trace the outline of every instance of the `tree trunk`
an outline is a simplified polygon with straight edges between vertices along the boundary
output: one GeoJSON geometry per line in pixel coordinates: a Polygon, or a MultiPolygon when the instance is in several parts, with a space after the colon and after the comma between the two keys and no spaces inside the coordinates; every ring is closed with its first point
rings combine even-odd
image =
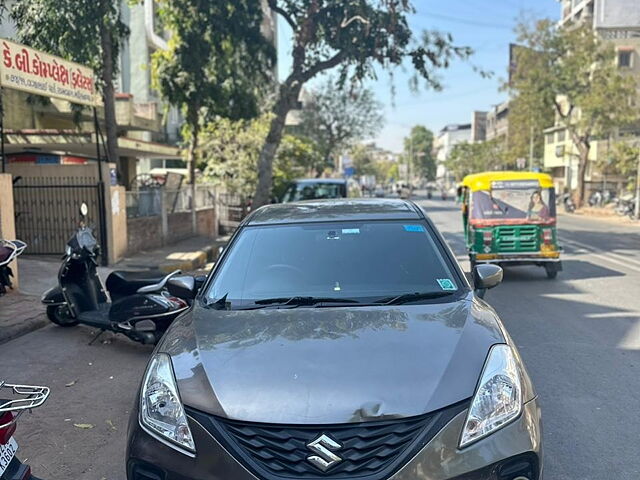
{"type": "Polygon", "coordinates": [[[258,165],[258,183],[252,203],[252,210],[258,208],[271,202],[271,193],[273,181],[273,163],[284,133],[284,129],[287,115],[293,107],[298,98],[302,85],[298,83],[293,86],[289,83],[281,86],[278,99],[273,109],[274,117],[271,122],[269,131],[259,156],[258,165]]]}
{"type": "Polygon", "coordinates": [[[579,155],[578,176],[577,180],[578,184],[577,189],[575,196],[575,203],[577,208],[580,208],[582,206],[585,196],[585,179],[588,163],[589,161],[590,145],[589,143],[583,144],[579,148],[579,155]]]}
{"type": "MultiPolygon", "coordinates": [[[[118,152],[117,128],[115,106],[115,91],[113,81],[114,70],[113,63],[113,39],[110,31],[104,20],[106,14],[102,14],[103,19],[100,30],[103,68],[102,77],[104,85],[103,93],[105,124],[106,126],[106,150],[108,161],[115,163],[117,172],[119,178],[122,172],[122,168],[118,152]]],[[[105,0],[101,0],[101,11],[106,13],[107,9],[104,5],[105,0]]]]}
{"type": "Polygon", "coordinates": [[[197,224],[196,185],[196,170],[197,150],[199,142],[199,135],[200,127],[197,109],[194,114],[193,111],[189,113],[188,118],[191,129],[191,136],[188,153],[189,170],[190,174],[191,198],[192,228],[192,234],[196,236],[197,230],[197,224]]]}
{"type": "Polygon", "coordinates": [[[191,137],[189,145],[187,162],[189,163],[190,181],[191,185],[196,183],[196,170],[197,150],[199,143],[199,135],[200,127],[198,119],[197,114],[189,114],[189,121],[191,129],[191,137]]]}

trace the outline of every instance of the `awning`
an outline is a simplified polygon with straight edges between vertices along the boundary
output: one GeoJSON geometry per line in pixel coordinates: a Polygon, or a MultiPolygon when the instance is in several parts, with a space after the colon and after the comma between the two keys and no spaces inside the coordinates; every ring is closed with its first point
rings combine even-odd
{"type": "MultiPolygon", "coordinates": [[[[75,155],[96,158],[96,147],[95,134],[86,132],[51,130],[23,130],[17,131],[5,130],[5,150],[6,154],[25,152],[50,153],[65,155],[75,155]]],[[[150,142],[124,137],[118,137],[118,156],[151,159],[182,159],[179,148],[169,145],[154,142],[150,142]]]]}

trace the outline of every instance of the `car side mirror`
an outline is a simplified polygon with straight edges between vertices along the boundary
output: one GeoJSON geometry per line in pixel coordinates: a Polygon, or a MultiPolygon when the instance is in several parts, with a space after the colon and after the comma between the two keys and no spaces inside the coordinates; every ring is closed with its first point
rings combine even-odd
{"type": "Polygon", "coordinates": [[[497,265],[487,264],[482,265],[477,265],[473,271],[473,278],[476,295],[481,298],[484,298],[486,291],[495,287],[501,283],[503,279],[503,269],[497,265]]]}
{"type": "Polygon", "coordinates": [[[197,295],[200,288],[204,282],[198,282],[197,278],[192,276],[184,275],[182,276],[176,276],[171,278],[167,283],[167,288],[170,294],[176,297],[187,300],[193,300],[197,295]]]}

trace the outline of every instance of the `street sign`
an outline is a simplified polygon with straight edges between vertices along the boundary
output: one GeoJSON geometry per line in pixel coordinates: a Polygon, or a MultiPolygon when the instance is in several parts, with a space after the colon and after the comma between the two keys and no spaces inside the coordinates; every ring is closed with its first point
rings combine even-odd
{"type": "Polygon", "coordinates": [[[97,98],[94,71],[89,68],[5,39],[0,39],[0,46],[3,54],[0,63],[0,86],[49,97],[57,98],[78,104],[95,106],[97,98]]]}
{"type": "Polygon", "coordinates": [[[355,168],[353,167],[348,167],[344,169],[344,175],[348,177],[356,175],[355,174],[355,168]]]}

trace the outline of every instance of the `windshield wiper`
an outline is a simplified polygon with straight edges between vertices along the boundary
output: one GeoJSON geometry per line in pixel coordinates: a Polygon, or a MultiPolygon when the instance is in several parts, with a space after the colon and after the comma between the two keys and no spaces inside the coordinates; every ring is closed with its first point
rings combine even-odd
{"type": "Polygon", "coordinates": [[[377,305],[398,305],[411,302],[423,300],[435,299],[450,296],[456,292],[448,291],[440,291],[438,292],[420,292],[410,293],[399,295],[394,297],[384,298],[376,302],[377,305]]]}
{"type": "Polygon", "coordinates": [[[313,306],[322,303],[359,304],[357,300],[341,298],[300,296],[291,297],[273,298],[257,300],[254,303],[258,308],[270,306],[289,306],[293,307],[302,306],[313,306]]]}

